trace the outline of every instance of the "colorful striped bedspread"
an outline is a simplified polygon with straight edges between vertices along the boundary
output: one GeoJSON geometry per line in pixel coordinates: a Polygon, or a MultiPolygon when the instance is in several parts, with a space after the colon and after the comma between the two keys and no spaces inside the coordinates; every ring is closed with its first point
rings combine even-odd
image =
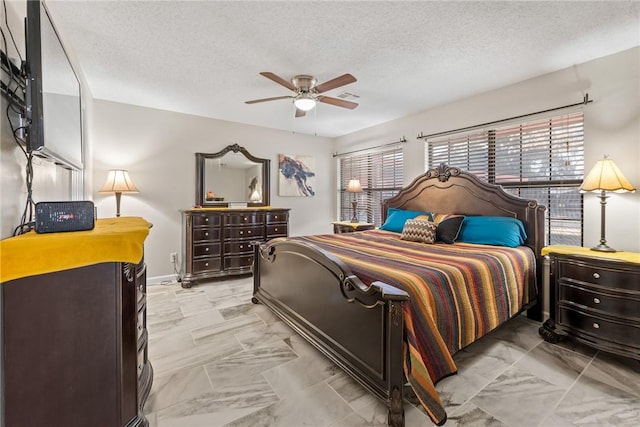
{"type": "Polygon", "coordinates": [[[407,345],[405,349],[405,375],[434,423],[439,424],[446,420],[446,414],[435,387],[437,381],[457,371],[452,356],[459,350],[470,344],[512,317],[537,295],[529,295],[529,284],[535,280],[535,257],[533,251],[525,247],[512,248],[458,243],[453,245],[416,243],[400,240],[400,234],[381,230],[354,233],[295,237],[291,240],[309,242],[339,257],[366,284],[376,281],[381,281],[404,290],[410,294],[409,304],[405,304],[405,326],[407,345]]]}

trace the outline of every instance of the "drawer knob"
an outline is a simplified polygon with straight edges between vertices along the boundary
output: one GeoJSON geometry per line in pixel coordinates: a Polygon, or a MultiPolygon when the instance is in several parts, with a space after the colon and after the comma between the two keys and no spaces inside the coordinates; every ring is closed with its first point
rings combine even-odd
{"type": "Polygon", "coordinates": [[[205,247],[205,251],[208,252],[209,250],[208,246],[206,249],[205,247]]]}
{"type": "Polygon", "coordinates": [[[250,231],[249,229],[248,234],[251,234],[251,230],[250,231]]]}
{"type": "Polygon", "coordinates": [[[209,265],[209,264],[207,261],[205,264],[205,267],[208,267],[209,265]]]}
{"type": "Polygon", "coordinates": [[[593,328],[598,329],[600,328],[600,325],[598,323],[594,322],[593,324],[593,328]]]}
{"type": "Polygon", "coordinates": [[[205,222],[209,222],[209,218],[205,218],[205,222]]]}
{"type": "Polygon", "coordinates": [[[593,273],[593,277],[596,279],[599,279],[600,278],[600,274],[596,272],[597,273],[593,273]]]}
{"type": "Polygon", "coordinates": [[[243,231],[241,231],[238,233],[242,235],[243,233],[243,231]]]}
{"type": "Polygon", "coordinates": [[[598,298],[596,297],[592,300],[595,302],[593,303],[600,304],[601,300],[598,298]]]}
{"type": "Polygon", "coordinates": [[[205,232],[205,237],[208,237],[209,235],[209,233],[207,232],[205,232]]]}
{"type": "Polygon", "coordinates": [[[276,219],[278,219],[278,216],[276,215],[273,217],[276,219]]]}
{"type": "Polygon", "coordinates": [[[277,226],[275,229],[274,227],[274,231],[277,232],[278,230],[277,226]]]}
{"type": "Polygon", "coordinates": [[[239,248],[242,249],[244,248],[244,245],[240,245],[239,248]]]}

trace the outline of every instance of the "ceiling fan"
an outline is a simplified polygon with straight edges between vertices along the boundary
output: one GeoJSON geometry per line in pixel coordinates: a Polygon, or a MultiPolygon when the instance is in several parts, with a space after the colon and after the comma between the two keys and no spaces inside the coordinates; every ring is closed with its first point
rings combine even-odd
{"type": "Polygon", "coordinates": [[[325,92],[351,83],[356,82],[356,78],[349,74],[345,74],[318,85],[316,80],[313,76],[307,75],[297,75],[292,78],[290,82],[270,72],[260,72],[261,75],[295,92],[295,95],[272,97],[247,101],[244,103],[251,104],[284,99],[292,99],[296,109],[295,117],[300,117],[305,116],[306,112],[314,108],[317,102],[320,102],[349,109],[357,108],[358,104],[350,101],[322,95],[325,92]]]}

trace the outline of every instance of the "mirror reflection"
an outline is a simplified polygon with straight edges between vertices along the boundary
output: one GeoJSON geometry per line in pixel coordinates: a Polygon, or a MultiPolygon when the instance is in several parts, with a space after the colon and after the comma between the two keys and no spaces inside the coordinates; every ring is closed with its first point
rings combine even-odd
{"type": "Polygon", "coordinates": [[[217,153],[210,154],[206,153],[196,153],[196,205],[207,206],[228,206],[232,204],[245,204],[249,206],[263,206],[269,204],[269,185],[268,181],[269,171],[269,160],[254,157],[242,147],[234,144],[217,153]]]}

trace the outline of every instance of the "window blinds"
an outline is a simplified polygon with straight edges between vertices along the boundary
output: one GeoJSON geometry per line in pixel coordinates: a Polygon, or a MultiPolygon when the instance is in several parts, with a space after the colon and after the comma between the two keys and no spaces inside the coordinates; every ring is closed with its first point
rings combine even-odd
{"type": "Polygon", "coordinates": [[[339,159],[339,215],[342,220],[349,220],[352,216],[352,201],[355,197],[358,203],[357,217],[360,222],[371,222],[377,226],[381,225],[381,204],[383,200],[392,197],[403,187],[403,155],[402,146],[378,151],[346,156],[339,159]],[[349,193],[345,190],[350,179],[358,179],[363,189],[362,193],[349,193]]]}
{"type": "Polygon", "coordinates": [[[546,206],[546,244],[559,244],[582,245],[583,206],[582,197],[578,190],[584,175],[584,141],[583,112],[578,112],[565,115],[535,120],[525,123],[508,125],[426,141],[425,164],[431,168],[443,163],[469,171],[490,182],[502,185],[506,191],[521,197],[534,199],[546,206]]]}

